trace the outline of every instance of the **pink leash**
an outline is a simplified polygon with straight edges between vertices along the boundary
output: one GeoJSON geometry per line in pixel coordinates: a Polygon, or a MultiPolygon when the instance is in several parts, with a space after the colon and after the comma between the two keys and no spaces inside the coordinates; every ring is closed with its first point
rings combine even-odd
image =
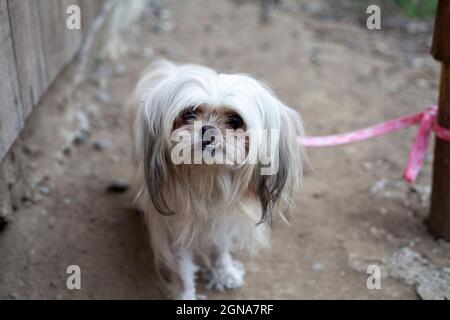
{"type": "Polygon", "coordinates": [[[398,118],[367,128],[348,133],[335,135],[314,137],[303,137],[299,138],[299,143],[307,147],[321,147],[343,145],[357,142],[383,135],[405,128],[407,128],[420,123],[420,127],[412,148],[404,175],[405,179],[411,183],[416,180],[424,161],[429,143],[430,134],[433,130],[440,139],[450,142],[450,129],[443,128],[437,124],[437,106],[432,106],[423,112],[398,118]]]}

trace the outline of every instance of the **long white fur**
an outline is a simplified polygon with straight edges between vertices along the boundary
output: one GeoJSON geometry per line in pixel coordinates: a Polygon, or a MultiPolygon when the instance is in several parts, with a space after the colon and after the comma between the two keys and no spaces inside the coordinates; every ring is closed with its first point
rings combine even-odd
{"type": "MultiPolygon", "coordinates": [[[[245,165],[231,168],[227,166],[175,168],[169,160],[158,168],[162,176],[167,177],[176,172],[176,177],[167,180],[167,185],[162,185],[167,203],[176,214],[169,216],[161,215],[153,205],[145,179],[145,152],[162,153],[161,149],[150,150],[145,146],[147,134],[162,147],[171,148],[174,121],[186,107],[202,105],[212,109],[225,106],[235,109],[242,117],[248,129],[280,129],[283,144],[278,145],[288,156],[289,170],[281,201],[277,205],[276,211],[287,208],[290,204],[290,196],[298,190],[301,179],[301,152],[296,139],[302,133],[302,125],[298,114],[281,103],[269,89],[249,76],[220,74],[209,68],[196,65],[177,65],[164,59],[151,65],[145,72],[131,101],[136,172],[136,185],[139,192],[137,199],[144,214],[157,269],[162,278],[177,298],[192,299],[196,298],[195,283],[196,262],[201,262],[210,268],[210,287],[218,289],[232,289],[242,285],[244,273],[242,265],[232,259],[230,252],[241,249],[254,254],[262,247],[268,246],[270,230],[267,223],[258,224],[261,218],[261,204],[249,188],[258,168],[254,165],[245,165]]],[[[249,153],[259,157],[266,147],[264,136],[255,136],[250,142],[249,153]]],[[[163,154],[154,154],[159,157],[163,158],[163,154]]]]}

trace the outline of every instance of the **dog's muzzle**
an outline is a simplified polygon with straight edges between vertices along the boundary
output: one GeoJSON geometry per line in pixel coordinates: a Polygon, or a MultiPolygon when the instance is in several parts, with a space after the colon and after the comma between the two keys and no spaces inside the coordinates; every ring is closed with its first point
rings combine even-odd
{"type": "Polygon", "coordinates": [[[206,125],[207,126],[203,126],[201,130],[202,134],[202,150],[204,150],[207,148],[214,148],[214,149],[219,146],[220,142],[220,131],[216,128],[212,126],[206,125]]]}

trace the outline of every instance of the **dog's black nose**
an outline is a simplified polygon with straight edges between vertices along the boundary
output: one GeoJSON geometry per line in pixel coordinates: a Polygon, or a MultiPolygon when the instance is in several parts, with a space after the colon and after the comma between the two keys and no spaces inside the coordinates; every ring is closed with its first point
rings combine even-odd
{"type": "Polygon", "coordinates": [[[215,134],[217,134],[217,130],[215,127],[206,125],[207,126],[203,126],[201,130],[202,134],[202,147],[203,149],[210,144],[215,141],[215,134]]]}
{"type": "Polygon", "coordinates": [[[208,132],[208,131],[212,131],[211,132],[216,130],[216,128],[212,126],[206,125],[207,126],[203,126],[202,129],[202,137],[206,135],[204,134],[208,132]]]}

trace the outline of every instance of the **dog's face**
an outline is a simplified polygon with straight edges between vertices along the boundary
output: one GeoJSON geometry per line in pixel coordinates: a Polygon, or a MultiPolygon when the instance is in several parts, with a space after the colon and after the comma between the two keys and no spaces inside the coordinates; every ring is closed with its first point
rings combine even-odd
{"type": "MultiPolygon", "coordinates": [[[[164,79],[143,97],[136,129],[138,159],[144,167],[146,184],[154,206],[162,214],[176,214],[167,203],[165,193],[169,192],[171,184],[181,181],[186,185],[190,183],[206,183],[206,179],[218,179],[234,185],[226,185],[231,190],[239,190],[240,194],[230,192],[230,197],[245,196],[253,197],[261,202],[263,220],[270,218],[270,214],[283,196],[295,191],[301,177],[300,149],[297,140],[298,136],[302,134],[302,126],[297,113],[282,104],[270,90],[252,78],[244,75],[217,74],[214,70],[198,66],[190,66],[181,68],[164,79]],[[185,174],[188,170],[195,170],[197,175],[193,179],[191,173],[185,174]],[[223,174],[236,178],[225,180],[220,178],[223,174]],[[196,181],[183,181],[189,178],[196,181]],[[223,170],[216,170],[218,165],[223,170]]],[[[236,199],[222,199],[233,203],[236,199]]]]}
{"type": "Polygon", "coordinates": [[[245,162],[248,152],[249,137],[247,133],[247,124],[239,113],[231,107],[220,106],[214,107],[202,104],[197,106],[189,106],[183,109],[176,117],[173,124],[172,140],[174,148],[178,150],[183,150],[182,154],[175,152],[172,153],[171,158],[174,163],[179,162],[190,165],[202,165],[206,167],[202,170],[207,170],[216,166],[230,166],[234,168],[245,162]]]}

